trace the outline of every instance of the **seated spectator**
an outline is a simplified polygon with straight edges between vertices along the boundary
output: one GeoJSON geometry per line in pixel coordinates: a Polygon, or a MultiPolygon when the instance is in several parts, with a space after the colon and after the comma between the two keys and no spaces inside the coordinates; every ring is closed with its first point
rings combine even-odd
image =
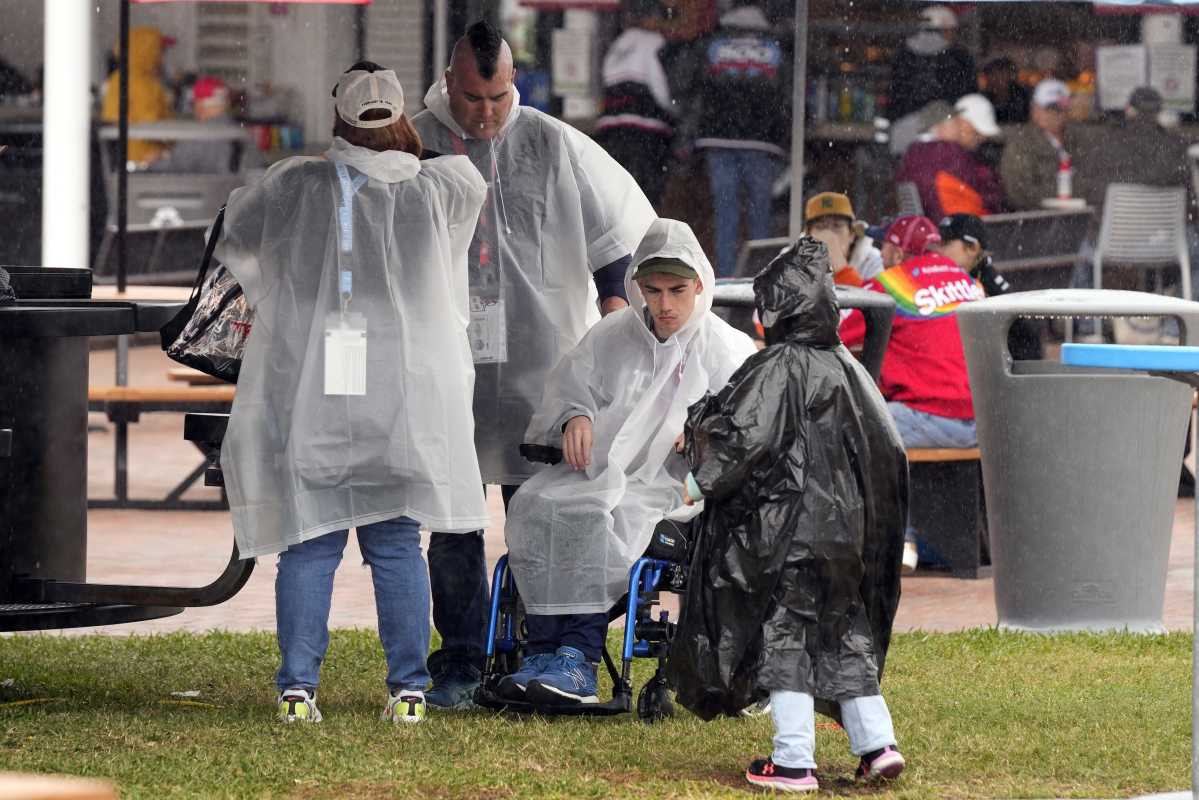
{"type": "Polygon", "coordinates": [[[1000,165],[1000,172],[1009,207],[1018,210],[1040,209],[1044,199],[1057,197],[1057,178],[1060,165],[1065,162],[1073,166],[1071,154],[1075,149],[1072,126],[1067,124],[1071,100],[1070,90],[1063,82],[1053,79],[1040,81],[1035,90],[1030,111],[1031,121],[1011,134],[1005,145],[1000,165]]]}
{"type": "MultiPolygon", "coordinates": [[[[965,214],[956,214],[945,218],[939,224],[940,245],[937,251],[950,259],[977,281],[988,297],[1006,294],[1012,291],[1012,287],[996,269],[991,256],[987,249],[987,234],[985,226],[980,218],[965,214]]],[[[1009,350],[1013,358],[1019,360],[1035,360],[1041,358],[1042,350],[1039,325],[1028,319],[1018,319],[1013,324],[1008,337],[1009,350]]]]}
{"type": "MultiPolygon", "coordinates": [[[[238,171],[243,153],[242,141],[232,140],[185,140],[177,141],[169,152],[150,166],[151,171],[179,173],[228,173],[238,171]]],[[[196,122],[232,125],[230,95],[229,87],[219,77],[201,76],[193,85],[194,108],[193,112],[196,122]]]]}
{"type": "MultiPolygon", "coordinates": [[[[977,444],[973,407],[963,349],[954,313],[959,304],[982,299],[983,292],[970,276],[951,260],[933,249],[942,242],[936,226],[926,217],[905,216],[897,218],[887,229],[881,248],[885,271],[864,285],[867,289],[891,295],[896,300],[896,312],[881,371],[880,387],[906,447],[970,448],[977,444]]],[[[843,343],[850,348],[862,345],[867,331],[861,310],[851,310],[844,316],[840,332],[843,343]]],[[[915,530],[909,530],[903,556],[905,569],[914,570],[918,562],[915,530]]]]}
{"type": "MultiPolygon", "coordinates": [[[[1082,246],[1072,282],[1075,288],[1093,288],[1093,255],[1102,218],[1106,189],[1110,183],[1132,183],[1163,187],[1181,186],[1190,188],[1190,180],[1186,141],[1158,123],[1157,118],[1163,107],[1162,96],[1152,87],[1140,87],[1133,91],[1121,121],[1087,144],[1075,164],[1075,175],[1080,195],[1096,210],[1090,234],[1082,246]]],[[[1192,272],[1192,287],[1199,287],[1199,239],[1193,223],[1188,223],[1188,235],[1192,272]]],[[[1074,327],[1081,336],[1096,336],[1092,320],[1081,320],[1074,327]]]]}
{"type": "Polygon", "coordinates": [[[1157,118],[1163,107],[1163,97],[1152,87],[1140,87],[1133,91],[1121,121],[1087,144],[1074,165],[1079,192],[1097,211],[1095,219],[1099,221],[1108,183],[1135,183],[1156,186],[1188,186],[1187,142],[1158,123],[1157,118]]]}
{"type": "Polygon", "coordinates": [[[856,219],[851,202],[845,194],[825,192],[813,196],[805,206],[805,233],[823,242],[828,249],[835,282],[842,285],[861,286],[864,280],[877,276],[883,269],[881,253],[867,233],[865,224],[856,219]]]}
{"type": "Polygon", "coordinates": [[[977,151],[987,137],[997,137],[1000,133],[991,104],[981,94],[972,94],[961,98],[955,103],[953,116],[939,123],[908,148],[896,177],[896,182],[910,182],[916,184],[925,215],[937,219],[951,213],[968,213],[981,216],[1001,211],[1003,203],[1003,195],[999,180],[993,169],[977,157],[977,151]]]}
{"type": "Polygon", "coordinates": [[[750,339],[711,312],[714,273],[689,226],[675,220],[655,220],[635,253],[625,280],[630,306],[605,317],[558,364],[548,378],[542,403],[529,425],[526,439],[542,445],[562,445],[564,461],[526,481],[511,499],[505,529],[512,572],[525,606],[528,644],[520,670],[502,679],[496,690],[502,695],[542,705],[597,703],[596,667],[604,645],[609,610],[625,592],[630,567],[645,552],[656,524],[664,518],[687,519],[697,512],[686,507],[679,487],[688,467],[678,450],[689,405],[721,387],[755,348],[750,339]]]}
{"type": "Polygon", "coordinates": [[[934,100],[904,119],[904,125],[894,125],[889,129],[890,152],[901,160],[911,145],[917,141],[927,137],[935,126],[951,118],[954,114],[954,109],[951,104],[942,100],[934,100]]]}
{"type": "Polygon", "coordinates": [[[1004,124],[1015,124],[1027,122],[1030,114],[1028,89],[1018,81],[1018,71],[1016,65],[1010,58],[1003,56],[992,60],[985,65],[982,72],[985,85],[983,94],[995,109],[997,122],[1004,124]]]}

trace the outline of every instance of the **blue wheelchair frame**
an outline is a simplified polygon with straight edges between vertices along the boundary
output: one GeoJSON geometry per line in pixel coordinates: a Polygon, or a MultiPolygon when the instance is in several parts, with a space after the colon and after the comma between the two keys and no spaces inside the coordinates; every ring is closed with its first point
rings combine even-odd
{"type": "Polygon", "coordinates": [[[552,715],[585,715],[608,716],[632,711],[631,669],[634,658],[658,658],[658,668],[652,679],[643,687],[638,699],[638,717],[649,722],[671,715],[673,711],[664,674],[665,663],[675,626],[664,609],[655,620],[652,613],[659,591],[681,592],[686,576],[686,564],[649,557],[639,558],[630,570],[627,596],[609,611],[609,622],[624,615],[626,621],[621,654],[621,668],[617,669],[605,645],[601,655],[613,683],[613,698],[606,703],[553,706],[537,705],[501,697],[493,691],[501,678],[516,669],[516,658],[523,645],[517,621],[518,592],[505,555],[500,558],[494,570],[487,631],[486,664],[482,683],[475,697],[476,704],[487,708],[552,715]]]}

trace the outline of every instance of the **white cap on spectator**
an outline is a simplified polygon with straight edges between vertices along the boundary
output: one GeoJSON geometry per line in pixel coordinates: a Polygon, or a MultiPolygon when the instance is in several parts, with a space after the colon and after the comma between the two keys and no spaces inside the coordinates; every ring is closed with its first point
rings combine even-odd
{"type": "Polygon", "coordinates": [[[943,30],[956,29],[959,25],[957,16],[951,9],[944,5],[933,5],[922,10],[920,14],[922,29],[943,30]]]}
{"type": "Polygon", "coordinates": [[[1069,108],[1071,96],[1070,90],[1062,81],[1054,79],[1044,79],[1036,85],[1033,96],[1033,102],[1039,106],[1063,111],[1069,108]]]}
{"type": "Polygon", "coordinates": [[[352,70],[341,75],[335,91],[337,115],[346,123],[354,127],[367,129],[384,127],[400,120],[404,109],[404,94],[399,80],[393,70],[352,70]],[[363,113],[379,108],[387,112],[387,116],[376,119],[362,120],[363,113]]]}
{"type": "Polygon", "coordinates": [[[968,121],[978,133],[985,137],[994,137],[1000,135],[1001,131],[997,124],[994,109],[989,100],[981,94],[973,93],[959,98],[954,105],[956,115],[968,121]]]}

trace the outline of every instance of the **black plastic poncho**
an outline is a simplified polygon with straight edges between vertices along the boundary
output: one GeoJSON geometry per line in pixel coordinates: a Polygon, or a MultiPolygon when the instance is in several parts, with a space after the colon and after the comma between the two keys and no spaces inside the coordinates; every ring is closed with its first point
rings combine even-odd
{"type": "Polygon", "coordinates": [[[754,278],[756,302],[766,333],[767,348],[748,359],[719,394],[707,396],[690,408],[686,432],[686,454],[705,500],[681,618],[671,651],[669,675],[681,703],[703,718],[735,713],[777,689],[812,693],[820,711],[839,718],[836,700],[877,694],[899,595],[899,578],[907,509],[906,453],[884,401],[867,372],[839,342],[839,315],[824,244],[804,236],[754,278]]]}

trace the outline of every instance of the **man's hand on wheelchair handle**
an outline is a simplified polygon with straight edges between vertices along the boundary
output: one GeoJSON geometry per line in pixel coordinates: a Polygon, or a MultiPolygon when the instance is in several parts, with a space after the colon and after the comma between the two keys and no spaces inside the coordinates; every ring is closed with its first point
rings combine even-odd
{"type": "Polygon", "coordinates": [[[593,438],[593,428],[591,420],[587,417],[582,415],[574,417],[568,421],[563,434],[563,455],[566,462],[576,470],[585,469],[590,463],[593,438]]]}

